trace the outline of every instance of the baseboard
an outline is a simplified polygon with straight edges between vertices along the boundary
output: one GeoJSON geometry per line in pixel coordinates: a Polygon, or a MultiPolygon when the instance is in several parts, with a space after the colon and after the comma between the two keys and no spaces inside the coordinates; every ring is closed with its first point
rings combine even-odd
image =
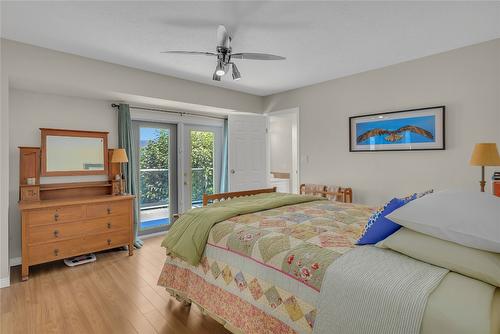
{"type": "Polygon", "coordinates": [[[146,239],[162,235],[166,235],[167,231],[160,231],[162,232],[158,232],[144,235],[138,237],[141,239],[146,239]]]}
{"type": "Polygon", "coordinates": [[[0,288],[2,288],[9,287],[10,285],[10,277],[3,277],[5,278],[0,278],[0,288]]]}
{"type": "Polygon", "coordinates": [[[17,257],[15,258],[11,258],[9,261],[9,263],[10,267],[17,266],[22,264],[22,259],[21,257],[17,257]]]}

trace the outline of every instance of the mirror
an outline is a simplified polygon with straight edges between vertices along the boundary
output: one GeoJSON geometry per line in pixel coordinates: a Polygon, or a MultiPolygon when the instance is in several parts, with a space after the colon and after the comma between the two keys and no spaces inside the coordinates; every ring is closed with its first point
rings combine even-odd
{"type": "Polygon", "coordinates": [[[108,155],[107,154],[107,132],[80,131],[48,129],[42,129],[42,176],[84,175],[92,175],[107,174],[108,155]]]}

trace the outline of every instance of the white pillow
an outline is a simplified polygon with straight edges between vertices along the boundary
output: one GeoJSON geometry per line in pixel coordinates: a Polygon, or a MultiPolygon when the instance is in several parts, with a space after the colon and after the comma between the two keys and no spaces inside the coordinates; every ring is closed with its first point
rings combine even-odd
{"type": "Polygon", "coordinates": [[[403,226],[415,231],[477,249],[500,253],[500,198],[486,193],[448,190],[434,193],[412,201],[388,215],[387,218],[403,226]]]}

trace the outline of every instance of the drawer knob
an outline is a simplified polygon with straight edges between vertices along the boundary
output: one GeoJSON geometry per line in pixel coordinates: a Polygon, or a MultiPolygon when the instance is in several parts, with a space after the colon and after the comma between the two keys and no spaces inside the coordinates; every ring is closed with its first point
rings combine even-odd
{"type": "Polygon", "coordinates": [[[59,235],[59,231],[58,230],[54,230],[54,232],[53,233],[55,238],[57,238],[59,235]]]}
{"type": "Polygon", "coordinates": [[[60,214],[56,213],[54,215],[54,220],[57,221],[58,221],[59,217],[59,215],[60,214]]]}
{"type": "Polygon", "coordinates": [[[112,243],[111,239],[108,239],[107,241],[108,245],[111,245],[111,241],[112,243]]]}
{"type": "Polygon", "coordinates": [[[111,208],[107,208],[107,213],[110,214],[111,214],[112,210],[111,208]]]}
{"type": "Polygon", "coordinates": [[[110,229],[111,229],[111,225],[112,226],[110,222],[107,223],[107,228],[110,229]]]}
{"type": "Polygon", "coordinates": [[[58,256],[59,254],[59,250],[58,249],[54,249],[54,256],[58,256]]]}

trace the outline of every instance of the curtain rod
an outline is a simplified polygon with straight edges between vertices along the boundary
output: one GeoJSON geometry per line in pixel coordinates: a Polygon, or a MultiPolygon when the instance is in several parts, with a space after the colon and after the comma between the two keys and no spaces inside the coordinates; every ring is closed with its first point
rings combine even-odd
{"type": "MultiPolygon", "coordinates": [[[[134,109],[151,111],[155,111],[171,113],[180,115],[181,116],[189,115],[192,116],[210,118],[216,119],[220,119],[224,120],[228,118],[224,116],[212,116],[194,113],[188,112],[174,111],[162,109],[150,108],[143,107],[129,106],[130,109],[134,109]]],[[[110,105],[114,108],[115,108],[119,109],[119,105],[114,103],[110,105]]]]}

